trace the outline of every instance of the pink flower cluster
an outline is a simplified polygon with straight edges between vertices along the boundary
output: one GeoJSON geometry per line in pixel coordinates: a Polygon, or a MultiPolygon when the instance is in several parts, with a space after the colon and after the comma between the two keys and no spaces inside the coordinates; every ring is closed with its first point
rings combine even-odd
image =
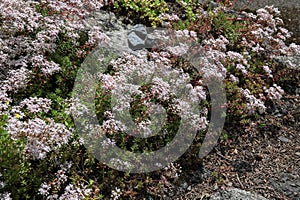
{"type": "MultiPolygon", "coordinates": [[[[7,73],[4,79],[0,84],[0,114],[5,114],[9,116],[7,123],[7,130],[13,139],[26,138],[27,142],[24,151],[28,158],[35,159],[41,159],[45,158],[47,153],[58,148],[67,143],[72,134],[72,130],[67,128],[64,124],[55,122],[50,118],[31,117],[35,114],[46,113],[50,111],[51,107],[51,100],[45,98],[31,97],[24,99],[18,99],[18,103],[13,97],[15,93],[26,88],[30,80],[42,75],[49,76],[62,70],[58,64],[52,61],[48,60],[47,55],[55,51],[60,34],[67,34],[75,44],[79,37],[78,32],[86,30],[84,20],[89,14],[103,6],[103,1],[95,0],[65,0],[61,1],[55,0],[27,1],[19,0],[3,0],[0,5],[1,12],[0,17],[1,24],[0,31],[0,65],[7,73]]],[[[98,27],[93,27],[93,30],[88,30],[89,38],[87,45],[95,46],[101,41],[107,38],[98,27]]]]}
{"type": "MultiPolygon", "coordinates": [[[[254,20],[251,33],[241,39],[243,39],[243,45],[248,48],[252,48],[250,50],[259,54],[265,54],[271,57],[281,55],[289,55],[293,51],[295,46],[299,46],[293,43],[287,46],[285,40],[291,37],[291,33],[286,29],[282,27],[283,23],[282,19],[278,17],[279,13],[280,13],[278,9],[271,6],[267,6],[264,8],[259,9],[256,11],[256,15],[249,13],[243,12],[242,14],[254,20]]],[[[298,54],[300,53],[298,48],[298,54]]]]}
{"type": "Polygon", "coordinates": [[[73,164],[69,162],[64,162],[66,163],[61,164],[59,169],[55,174],[54,180],[48,183],[42,183],[38,191],[45,199],[57,200],[74,199],[83,200],[91,195],[92,191],[93,190],[89,188],[88,189],[86,184],[82,183],[74,184],[71,183],[64,187],[64,185],[68,180],[69,176],[67,175],[69,172],[73,164]],[[52,192],[55,190],[59,191],[59,190],[63,189],[63,193],[60,195],[57,194],[57,192],[52,192]]]}
{"type": "MultiPolygon", "coordinates": [[[[291,37],[291,33],[286,29],[282,27],[283,21],[277,15],[280,13],[278,9],[271,6],[267,6],[257,10],[256,14],[244,12],[240,13],[243,15],[251,22],[250,29],[249,28],[250,33],[244,34],[241,33],[241,41],[238,47],[241,48],[241,52],[229,51],[227,49],[229,42],[225,36],[221,35],[216,38],[211,37],[203,40],[201,45],[206,51],[201,55],[203,56],[199,61],[200,70],[205,78],[216,76],[224,78],[227,77],[233,82],[238,84],[240,81],[240,77],[248,77],[249,73],[250,63],[252,63],[253,55],[265,55],[267,59],[260,66],[265,72],[269,79],[273,79],[273,72],[268,66],[269,59],[273,59],[279,56],[300,56],[300,45],[293,43],[289,45],[286,44],[286,40],[291,37]],[[229,74],[226,69],[229,66],[234,67],[234,71],[229,74]]],[[[258,98],[251,94],[251,92],[246,88],[240,88],[241,93],[247,100],[247,107],[250,115],[257,111],[261,113],[265,112],[265,107],[264,103],[265,99],[276,99],[281,98],[284,92],[279,86],[275,85],[276,86],[264,86],[264,94],[259,94],[258,98]]],[[[212,14],[216,15],[221,11],[226,11],[226,7],[219,7],[212,10],[212,14]]],[[[287,59],[286,64],[294,69],[296,64],[287,59]]]]}
{"type": "Polygon", "coordinates": [[[63,145],[67,143],[69,139],[72,135],[72,130],[67,129],[65,125],[60,123],[56,123],[52,120],[48,118],[48,124],[45,120],[38,118],[31,119],[27,121],[22,121],[15,117],[11,117],[8,121],[7,129],[9,133],[13,139],[17,139],[26,137],[27,141],[26,145],[24,149],[24,153],[27,158],[34,159],[41,159],[45,158],[48,152],[59,149],[63,145]]]}
{"type": "MultiPolygon", "coordinates": [[[[98,9],[104,5],[102,1],[93,0],[77,1],[66,0],[62,1],[50,0],[34,1],[10,0],[4,0],[0,6],[2,11],[0,15],[1,21],[1,27],[0,44],[1,48],[0,55],[0,63],[3,69],[14,70],[9,73],[7,77],[7,85],[11,90],[19,88],[25,84],[25,80],[29,75],[33,68],[38,68],[46,75],[52,75],[60,70],[60,66],[52,61],[48,61],[45,56],[47,52],[54,52],[56,47],[56,42],[60,33],[67,33],[75,43],[78,38],[78,31],[85,30],[84,19],[93,11],[98,9]],[[48,14],[44,15],[38,12],[38,9],[47,10],[48,14]]],[[[106,39],[106,36],[100,31],[98,27],[94,27],[89,33],[90,37],[88,43],[90,45],[96,45],[101,40],[106,39]]]]}
{"type": "Polygon", "coordinates": [[[266,94],[267,92],[267,97],[270,99],[281,99],[283,94],[284,94],[284,90],[279,86],[277,84],[273,84],[273,86],[269,87],[271,88],[265,89],[266,94]]]}
{"type": "Polygon", "coordinates": [[[163,13],[159,15],[159,18],[163,20],[170,21],[178,21],[181,19],[175,14],[169,14],[163,13]]]}
{"type": "Polygon", "coordinates": [[[21,108],[25,108],[31,113],[47,112],[50,111],[51,107],[51,100],[45,98],[29,97],[28,99],[24,99],[19,105],[21,108]]]}
{"type": "MultiPolygon", "coordinates": [[[[7,192],[3,192],[5,193],[0,193],[0,199],[3,200],[12,200],[12,198],[10,196],[11,194],[7,192]]],[[[2,190],[6,185],[6,183],[2,181],[1,180],[2,175],[0,172],[0,190],[2,190]]]]}
{"type": "Polygon", "coordinates": [[[257,98],[253,95],[251,93],[248,89],[242,89],[241,87],[241,94],[246,98],[247,102],[247,108],[250,114],[254,114],[257,111],[261,114],[265,112],[266,106],[265,106],[263,101],[262,100],[257,98]]]}
{"type": "MultiPolygon", "coordinates": [[[[129,102],[133,101],[132,94],[139,95],[142,104],[147,106],[147,110],[145,113],[151,114],[151,108],[149,99],[156,99],[163,102],[167,101],[172,102],[169,106],[168,110],[185,116],[189,116],[191,120],[190,121],[195,129],[204,129],[208,125],[207,121],[203,118],[190,112],[191,109],[189,101],[194,101],[198,102],[206,98],[206,93],[204,87],[198,86],[193,87],[189,82],[190,78],[189,74],[184,73],[182,69],[177,69],[173,68],[169,59],[170,54],[162,51],[160,53],[160,59],[157,59],[157,53],[140,54],[136,56],[126,54],[112,63],[113,67],[116,72],[114,76],[108,78],[114,77],[114,81],[109,81],[114,83],[114,90],[111,92],[118,98],[116,98],[119,103],[112,109],[117,112],[121,112],[125,109],[129,109],[130,105],[129,102]],[[186,99],[176,99],[171,100],[174,94],[181,94],[185,89],[188,94],[186,99]],[[141,89],[143,84],[146,84],[151,83],[149,90],[143,91],[141,89]]],[[[103,123],[103,130],[108,130],[110,134],[112,126],[106,126],[113,121],[115,125],[123,123],[116,123],[114,113],[110,113],[113,117],[103,123]]],[[[140,129],[141,132],[149,133],[151,132],[147,127],[152,123],[143,119],[136,127],[145,127],[144,129],[140,129]]],[[[116,127],[116,131],[120,131],[119,125],[114,127],[116,127]]],[[[123,130],[127,130],[125,126],[123,130]]]]}

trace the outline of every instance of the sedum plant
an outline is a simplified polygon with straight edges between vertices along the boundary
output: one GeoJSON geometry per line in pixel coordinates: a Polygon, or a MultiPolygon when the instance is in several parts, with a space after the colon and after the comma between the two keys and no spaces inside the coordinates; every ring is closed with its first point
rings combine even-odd
{"type": "MultiPolygon", "coordinates": [[[[94,11],[104,7],[105,2],[98,0],[65,0],[61,1],[55,0],[25,1],[19,0],[2,0],[0,6],[0,66],[5,75],[1,77],[0,89],[0,199],[64,199],[143,198],[142,193],[151,196],[171,190],[172,181],[178,178],[181,171],[188,170],[175,163],[158,172],[136,175],[118,172],[97,161],[83,146],[84,140],[79,137],[70,114],[75,112],[79,115],[82,110],[74,110],[75,99],[70,98],[76,73],[86,56],[101,42],[106,41],[107,37],[98,26],[87,29],[84,25],[84,20],[94,11]]],[[[110,139],[100,144],[108,147],[113,144],[117,144],[122,148],[137,152],[150,151],[164,145],[170,141],[178,125],[176,112],[184,111],[184,102],[178,102],[177,107],[170,107],[169,122],[163,127],[170,134],[163,138],[156,138],[148,147],[145,140],[134,139],[126,141],[126,137],[122,132],[122,124],[116,121],[107,104],[111,97],[110,91],[118,82],[125,91],[124,81],[128,79],[130,69],[135,69],[142,75],[151,73],[153,69],[173,68],[185,78],[196,79],[186,86],[191,90],[191,95],[203,99],[203,115],[209,114],[209,106],[205,86],[200,84],[204,75],[219,76],[225,81],[228,101],[227,123],[244,126],[256,117],[262,116],[266,112],[267,102],[281,98],[285,92],[281,84],[281,74],[287,69],[276,62],[277,56],[292,56],[300,54],[300,45],[286,43],[287,38],[291,37],[290,32],[284,28],[277,9],[271,6],[259,9],[254,13],[243,12],[231,13],[223,6],[203,8],[190,1],[178,1],[184,8],[188,24],[178,25],[182,17],[168,11],[166,1],[152,1],[115,1],[114,5],[119,12],[124,9],[147,19],[154,26],[164,21],[177,29],[189,29],[177,31],[182,35],[194,38],[194,45],[206,50],[206,59],[215,63],[203,69],[206,73],[193,74],[193,68],[182,61],[179,55],[187,50],[179,40],[177,47],[164,52],[153,50],[145,55],[125,55],[115,60],[111,65],[111,71],[101,75],[100,81],[95,102],[98,118],[110,139]]],[[[130,109],[130,114],[139,124],[140,130],[147,134],[151,125],[147,119],[149,112],[145,99],[163,104],[167,109],[173,97],[168,90],[170,86],[162,79],[154,76],[153,84],[140,88],[131,85],[137,95],[131,96],[132,102],[124,106],[130,109]]],[[[195,128],[205,131],[208,119],[198,115],[195,119],[195,128]]],[[[294,63],[288,62],[290,68],[297,67],[294,63]]],[[[182,87],[179,80],[173,84],[182,87]]]]}
{"type": "Polygon", "coordinates": [[[153,27],[155,27],[161,23],[161,19],[159,17],[160,14],[165,12],[168,11],[168,7],[165,1],[153,0],[117,0],[116,2],[115,0],[113,6],[118,10],[124,9],[129,14],[133,17],[144,19],[149,21],[153,27]],[[134,15],[138,14],[137,15],[137,16],[134,15]]]}

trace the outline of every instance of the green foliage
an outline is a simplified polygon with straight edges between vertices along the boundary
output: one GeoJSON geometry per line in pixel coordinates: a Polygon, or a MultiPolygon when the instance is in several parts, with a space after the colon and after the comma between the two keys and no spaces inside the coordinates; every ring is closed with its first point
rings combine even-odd
{"type": "Polygon", "coordinates": [[[49,59],[52,60],[60,65],[61,69],[59,73],[55,75],[54,80],[50,81],[56,83],[53,88],[59,88],[60,94],[63,97],[67,97],[67,96],[71,91],[72,90],[77,71],[83,61],[83,59],[77,56],[76,53],[82,43],[87,40],[86,36],[82,33],[78,43],[74,43],[72,39],[69,38],[65,35],[61,35],[59,39],[57,41],[57,45],[58,45],[55,52],[49,56],[49,59]]]}
{"type": "Polygon", "coordinates": [[[224,35],[229,41],[230,46],[233,47],[240,39],[242,34],[242,30],[244,27],[245,23],[247,23],[247,21],[241,20],[242,21],[237,20],[237,16],[232,14],[227,14],[223,12],[219,12],[216,16],[214,16],[212,21],[213,29],[214,34],[219,35],[224,35]]]}
{"type": "Polygon", "coordinates": [[[161,23],[161,19],[158,18],[159,14],[164,13],[169,10],[165,1],[155,0],[118,0],[114,2],[114,6],[117,10],[121,10],[123,9],[127,11],[131,15],[141,19],[145,19],[150,22],[153,27],[155,27],[161,23]]]}
{"type": "Polygon", "coordinates": [[[32,199],[40,185],[42,180],[41,179],[40,168],[31,163],[23,158],[22,151],[24,147],[25,140],[13,140],[10,136],[5,129],[6,121],[5,123],[7,117],[4,115],[0,115],[0,171],[2,175],[0,177],[0,181],[3,181],[5,183],[5,187],[3,189],[0,189],[0,193],[2,193],[1,190],[5,191],[10,192],[13,199],[32,199]]]}
{"type": "Polygon", "coordinates": [[[181,5],[184,10],[184,11],[186,15],[187,20],[190,21],[195,21],[196,19],[196,12],[195,12],[198,7],[199,7],[199,3],[193,0],[176,0],[177,3],[182,4],[183,1],[184,3],[184,5],[181,5]]]}

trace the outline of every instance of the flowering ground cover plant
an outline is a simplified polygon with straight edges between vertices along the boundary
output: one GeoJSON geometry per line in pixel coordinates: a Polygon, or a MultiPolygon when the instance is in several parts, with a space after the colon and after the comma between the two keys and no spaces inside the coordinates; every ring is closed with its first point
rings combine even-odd
{"type": "MultiPolygon", "coordinates": [[[[100,27],[87,28],[85,19],[96,10],[105,9],[123,13],[122,9],[127,9],[130,15],[145,18],[145,22],[157,26],[164,25],[178,31],[178,33],[193,39],[195,45],[205,49],[207,58],[213,65],[204,67],[202,72],[196,73],[192,66],[179,55],[186,50],[184,44],[179,41],[176,48],[171,48],[164,51],[153,49],[138,55],[127,54],[111,62],[111,70],[99,75],[99,85],[95,100],[98,120],[109,139],[100,144],[109,147],[116,144],[120,147],[135,152],[152,151],[169,143],[176,133],[180,119],[176,113],[186,111],[184,102],[173,102],[171,88],[187,87],[190,92],[190,98],[200,99],[201,112],[194,116],[194,128],[199,131],[194,144],[186,153],[196,154],[209,120],[210,107],[209,92],[202,82],[204,76],[220,76],[224,81],[227,94],[227,125],[246,126],[253,120],[264,115],[269,102],[281,98],[284,93],[284,83],[288,82],[291,76],[299,72],[294,63],[288,62],[290,69],[276,61],[277,56],[300,56],[300,46],[296,44],[287,44],[286,40],[292,35],[283,27],[283,23],[279,16],[279,10],[271,6],[259,9],[254,13],[242,11],[231,12],[224,4],[195,4],[191,1],[174,1],[170,10],[165,5],[170,5],[170,1],[115,1],[109,2],[98,0],[71,1],[45,0],[36,1],[8,0],[0,0],[0,31],[0,81],[0,199],[106,199],[155,197],[170,189],[170,182],[176,182],[181,171],[189,169],[181,168],[181,163],[189,162],[190,156],[184,156],[178,161],[159,171],[142,174],[131,174],[111,169],[93,157],[84,147],[84,139],[79,137],[71,115],[85,113],[85,104],[81,109],[74,110],[77,100],[72,98],[72,90],[77,73],[85,59],[99,44],[110,40],[100,27]],[[150,128],[162,127],[160,136],[150,139],[128,137],[123,133],[124,125],[115,120],[115,115],[110,111],[111,89],[117,89],[124,95],[129,86],[124,84],[130,78],[129,74],[134,71],[141,78],[155,71],[165,72],[163,68],[174,68],[179,78],[171,85],[158,76],[153,77],[152,83],[142,87],[132,84],[130,86],[135,95],[129,97],[133,100],[118,110],[129,109],[131,117],[138,125],[136,133],[146,136],[151,134],[150,128]],[[167,111],[167,123],[161,124],[163,119],[153,123],[147,118],[151,112],[148,105],[150,101],[162,104],[167,111]],[[177,9],[181,10],[180,16],[173,12],[177,9]]],[[[125,96],[118,96],[118,101],[122,101],[125,96]]]]}

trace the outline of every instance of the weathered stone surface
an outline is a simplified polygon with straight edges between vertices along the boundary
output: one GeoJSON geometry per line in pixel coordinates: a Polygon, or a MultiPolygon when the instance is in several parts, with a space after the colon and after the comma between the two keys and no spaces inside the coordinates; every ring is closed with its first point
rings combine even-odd
{"type": "Polygon", "coordinates": [[[147,37],[147,32],[146,27],[141,24],[137,24],[131,29],[128,35],[128,41],[129,47],[133,50],[138,50],[140,49],[145,48],[145,41],[147,37]]]}
{"type": "Polygon", "coordinates": [[[297,200],[300,199],[300,175],[296,173],[283,173],[279,175],[281,176],[278,178],[270,178],[270,182],[273,188],[277,191],[281,193],[286,195],[289,199],[297,200]]]}
{"type": "Polygon", "coordinates": [[[109,44],[111,47],[120,52],[129,52],[132,50],[129,48],[128,41],[128,33],[132,26],[131,24],[124,24],[121,19],[117,18],[114,13],[100,10],[94,13],[89,17],[86,20],[86,29],[90,29],[94,26],[100,26],[103,31],[109,38],[110,39],[109,44]]]}
{"type": "Polygon", "coordinates": [[[234,189],[226,190],[222,190],[214,194],[210,197],[210,200],[267,200],[267,199],[260,195],[236,188],[232,188],[234,189]]]}
{"type": "Polygon", "coordinates": [[[128,41],[129,47],[133,50],[146,49],[154,47],[158,42],[163,40],[167,42],[169,38],[167,33],[165,29],[161,28],[161,29],[158,28],[154,29],[150,27],[147,27],[141,24],[138,24],[131,28],[131,29],[128,35],[128,41]]]}
{"type": "Polygon", "coordinates": [[[145,40],[147,36],[147,31],[145,26],[141,24],[138,24],[132,27],[130,32],[134,32],[140,39],[145,40]]]}

